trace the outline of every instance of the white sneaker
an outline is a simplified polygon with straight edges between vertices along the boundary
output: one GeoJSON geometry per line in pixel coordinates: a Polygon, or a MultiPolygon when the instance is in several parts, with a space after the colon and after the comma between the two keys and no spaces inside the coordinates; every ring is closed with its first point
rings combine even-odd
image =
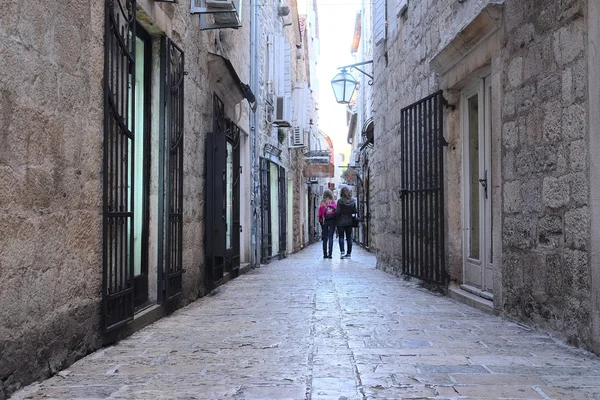
{"type": "Polygon", "coordinates": [[[344,252],[342,251],[340,256],[340,260],[341,259],[345,258],[344,252]]]}

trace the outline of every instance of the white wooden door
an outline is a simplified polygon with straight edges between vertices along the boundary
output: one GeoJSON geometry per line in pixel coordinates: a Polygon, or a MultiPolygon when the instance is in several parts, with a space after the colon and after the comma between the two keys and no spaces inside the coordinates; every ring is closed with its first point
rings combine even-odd
{"type": "Polygon", "coordinates": [[[478,80],[463,91],[461,102],[461,112],[463,147],[463,233],[463,248],[464,254],[463,283],[474,287],[485,292],[492,293],[493,283],[493,273],[492,218],[491,145],[491,88],[489,76],[478,80]]]}

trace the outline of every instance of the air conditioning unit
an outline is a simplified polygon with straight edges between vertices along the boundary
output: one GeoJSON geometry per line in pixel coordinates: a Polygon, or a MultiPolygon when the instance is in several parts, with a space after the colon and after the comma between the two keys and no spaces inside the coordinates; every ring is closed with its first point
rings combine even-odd
{"type": "Polygon", "coordinates": [[[291,98],[284,96],[277,96],[275,103],[275,117],[273,122],[275,125],[287,127],[291,126],[291,98]]]}
{"type": "Polygon", "coordinates": [[[304,145],[304,132],[302,128],[297,126],[293,128],[292,137],[292,144],[291,142],[292,147],[303,147],[304,145]]]}

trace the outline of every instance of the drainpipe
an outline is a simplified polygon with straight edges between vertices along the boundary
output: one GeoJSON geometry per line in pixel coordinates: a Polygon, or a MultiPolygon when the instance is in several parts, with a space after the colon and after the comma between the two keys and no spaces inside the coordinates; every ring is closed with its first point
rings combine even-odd
{"type": "MultiPolygon", "coordinates": [[[[257,116],[257,112],[252,112],[250,118],[250,159],[251,169],[250,173],[251,187],[251,226],[250,263],[253,268],[259,265],[258,244],[258,216],[260,200],[260,187],[258,179],[260,174],[257,153],[257,143],[258,137],[257,116]]],[[[258,84],[259,70],[259,55],[257,47],[259,31],[258,19],[258,0],[250,0],[250,29],[251,33],[250,40],[250,87],[256,98],[256,103],[259,107],[262,105],[260,88],[258,84]]]]}

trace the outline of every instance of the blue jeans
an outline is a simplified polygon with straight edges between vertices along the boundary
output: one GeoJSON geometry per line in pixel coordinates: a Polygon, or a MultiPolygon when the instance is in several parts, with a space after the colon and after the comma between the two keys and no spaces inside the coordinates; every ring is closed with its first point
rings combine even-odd
{"type": "Polygon", "coordinates": [[[335,220],[329,221],[325,220],[322,226],[323,230],[323,252],[324,256],[331,256],[333,247],[333,237],[336,227],[335,220]]]}
{"type": "Polygon", "coordinates": [[[347,250],[348,250],[346,254],[351,254],[352,250],[352,231],[353,227],[351,226],[338,226],[339,243],[340,249],[341,252],[344,253],[344,236],[346,236],[347,246],[347,250]]]}

